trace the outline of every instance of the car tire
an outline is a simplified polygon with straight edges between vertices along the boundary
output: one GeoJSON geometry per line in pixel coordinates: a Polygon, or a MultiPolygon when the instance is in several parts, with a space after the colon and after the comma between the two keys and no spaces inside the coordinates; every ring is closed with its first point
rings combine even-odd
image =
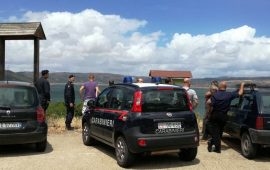
{"type": "Polygon", "coordinates": [[[197,154],[197,148],[198,147],[194,148],[181,149],[178,155],[179,155],[179,158],[184,161],[192,161],[196,158],[197,154]]]}
{"type": "Polygon", "coordinates": [[[135,155],[129,151],[127,144],[125,140],[122,136],[119,136],[116,141],[115,148],[116,159],[119,166],[123,167],[127,167],[131,165],[133,162],[135,158],[135,155]]]}
{"type": "Polygon", "coordinates": [[[242,134],[241,141],[241,147],[242,155],[247,158],[250,159],[254,158],[256,156],[258,147],[256,144],[253,144],[249,135],[246,131],[245,133],[242,134]]]}
{"type": "Polygon", "coordinates": [[[95,145],[96,144],[96,140],[95,139],[91,137],[90,132],[90,126],[86,121],[84,124],[83,122],[82,133],[82,137],[84,145],[89,146],[95,145]]]}
{"type": "Polygon", "coordinates": [[[36,146],[36,151],[39,152],[44,152],[46,150],[47,144],[47,138],[44,139],[44,140],[35,144],[36,146]]]}

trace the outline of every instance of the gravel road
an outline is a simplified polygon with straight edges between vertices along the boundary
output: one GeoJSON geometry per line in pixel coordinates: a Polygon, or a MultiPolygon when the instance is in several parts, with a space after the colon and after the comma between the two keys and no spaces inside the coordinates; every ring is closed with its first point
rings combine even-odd
{"type": "MultiPolygon", "coordinates": [[[[70,131],[59,134],[48,134],[48,145],[47,150],[43,153],[38,153],[34,151],[34,147],[31,145],[0,146],[0,169],[7,170],[11,170],[15,169],[22,170],[28,169],[32,170],[53,169],[57,170],[64,169],[77,169],[81,170],[86,169],[97,169],[102,170],[121,169],[116,162],[114,154],[114,149],[102,144],[98,144],[97,146],[93,147],[84,146],[81,139],[81,131],[70,131]]],[[[235,169],[239,170],[243,169],[248,170],[248,169],[252,170],[256,169],[261,170],[270,170],[270,153],[269,149],[264,149],[256,160],[248,160],[242,157],[240,153],[239,141],[229,137],[225,136],[223,140],[222,149],[222,153],[220,154],[207,152],[206,146],[206,142],[201,142],[198,152],[197,158],[192,162],[186,162],[180,161],[175,153],[168,153],[164,154],[156,153],[151,156],[139,158],[131,169],[195,169],[193,170],[213,169],[217,170],[222,169],[231,170],[235,169]]]]}

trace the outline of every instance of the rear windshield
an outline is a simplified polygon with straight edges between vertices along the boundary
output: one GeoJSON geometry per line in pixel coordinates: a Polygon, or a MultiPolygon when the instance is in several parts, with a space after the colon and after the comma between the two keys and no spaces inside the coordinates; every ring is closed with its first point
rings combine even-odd
{"type": "Polygon", "coordinates": [[[19,87],[15,86],[17,87],[0,87],[0,107],[15,108],[21,108],[34,106],[38,105],[38,100],[37,96],[36,91],[34,88],[30,87],[19,87]]]}
{"type": "Polygon", "coordinates": [[[267,113],[270,114],[270,94],[262,94],[262,101],[263,111],[266,115],[267,113]]]}
{"type": "Polygon", "coordinates": [[[180,89],[160,90],[156,89],[158,90],[151,90],[143,91],[143,96],[142,111],[145,112],[150,112],[177,111],[188,111],[189,109],[187,98],[185,94],[185,91],[180,89]]]}

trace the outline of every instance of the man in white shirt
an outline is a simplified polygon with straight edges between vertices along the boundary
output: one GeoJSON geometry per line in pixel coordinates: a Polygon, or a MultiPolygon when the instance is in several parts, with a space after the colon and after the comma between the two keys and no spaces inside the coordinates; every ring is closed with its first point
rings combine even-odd
{"type": "Polygon", "coordinates": [[[183,83],[183,87],[187,92],[189,96],[190,101],[192,104],[192,108],[194,109],[198,106],[199,102],[198,97],[195,90],[194,90],[190,88],[191,86],[191,79],[189,78],[185,78],[183,83]]]}

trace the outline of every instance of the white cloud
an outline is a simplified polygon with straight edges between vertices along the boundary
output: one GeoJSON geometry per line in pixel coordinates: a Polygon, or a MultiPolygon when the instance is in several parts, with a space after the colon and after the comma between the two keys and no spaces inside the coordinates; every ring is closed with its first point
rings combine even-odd
{"type": "Polygon", "coordinates": [[[183,62],[182,66],[188,68],[193,71],[193,74],[197,77],[204,76],[202,77],[229,76],[269,76],[270,70],[268,67],[270,61],[266,59],[270,57],[270,38],[262,37],[255,37],[255,29],[247,26],[243,26],[238,28],[227,30],[223,32],[210,35],[201,35],[193,36],[189,34],[175,34],[171,42],[167,44],[167,48],[175,51],[178,56],[183,62]]]}
{"type": "MultiPolygon", "coordinates": [[[[127,19],[117,15],[105,15],[94,10],[88,9],[77,13],[65,12],[33,12],[29,11],[20,17],[9,16],[9,21],[37,21],[42,23],[47,39],[41,42],[40,59],[40,69],[50,69],[53,73],[54,71],[85,72],[106,72],[135,75],[148,75],[149,69],[187,70],[191,70],[195,77],[236,76],[270,76],[270,37],[255,37],[256,30],[246,25],[238,28],[234,28],[210,35],[192,35],[188,33],[175,33],[173,37],[164,46],[158,45],[160,37],[165,35],[160,31],[147,34],[140,32],[143,27],[147,27],[147,22],[143,20],[131,19],[127,19]]],[[[11,70],[19,71],[32,70],[33,56],[33,42],[29,41],[7,41],[7,64],[11,70]]]]}

